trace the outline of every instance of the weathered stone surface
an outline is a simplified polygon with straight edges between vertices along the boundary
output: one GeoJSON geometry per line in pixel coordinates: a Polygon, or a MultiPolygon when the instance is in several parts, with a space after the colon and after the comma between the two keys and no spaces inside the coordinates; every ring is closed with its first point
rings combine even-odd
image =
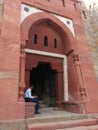
{"type": "MultiPolygon", "coordinates": [[[[81,5],[80,8],[81,6],[81,11],[84,10],[86,15],[86,20],[82,14],[82,16],[83,20],[86,33],[87,38],[90,51],[93,63],[93,66],[95,63],[98,67],[98,63],[97,60],[98,62],[98,57],[95,57],[92,55],[94,51],[95,52],[97,56],[98,52],[97,50],[98,46],[98,21],[97,23],[98,19],[98,5],[94,5],[93,8],[92,8],[89,10],[87,10],[85,6],[81,5]]],[[[96,69],[95,69],[96,77],[98,77],[96,70],[97,71],[96,69]]]]}
{"type": "MultiPolygon", "coordinates": [[[[77,105],[81,103],[86,107],[83,108],[88,113],[94,113],[98,112],[98,85],[96,81],[96,77],[98,77],[97,71],[98,61],[97,49],[98,43],[97,32],[98,26],[92,23],[89,13],[83,6],[83,10],[87,12],[81,12],[84,18],[84,25],[83,24],[77,0],[66,0],[66,2],[59,0],[53,0],[49,1],[45,0],[41,1],[42,0],[5,0],[3,8],[3,18],[1,18],[2,22],[0,42],[0,120],[13,120],[25,118],[25,106],[23,97],[26,86],[25,86],[30,77],[25,78],[25,70],[27,69],[29,72],[38,65],[39,62],[50,62],[52,66],[51,68],[56,71],[58,79],[57,80],[58,87],[56,88],[57,92],[56,97],[57,95],[57,103],[63,107],[66,103],[62,105],[62,101],[64,100],[64,86],[67,81],[63,83],[64,76],[68,78],[68,88],[66,89],[72,97],[73,101],[77,103],[77,105]],[[63,62],[64,58],[56,58],[52,57],[52,58],[45,56],[41,56],[34,54],[30,60],[30,55],[25,52],[25,47],[33,50],[42,51],[59,54],[67,57],[68,65],[67,69],[68,73],[67,76],[63,75],[64,72],[63,67],[63,62]],[[36,13],[31,14],[27,16],[21,24],[21,4],[24,3],[32,7],[36,13]],[[64,23],[64,18],[68,18],[72,21],[74,30],[74,36],[68,27],[64,23]],[[38,37],[39,43],[37,46],[33,44],[33,34],[38,33],[40,37],[38,37]],[[49,41],[49,45],[46,47],[43,43],[43,36],[48,36],[49,41]],[[58,42],[58,47],[56,48],[52,45],[55,37],[57,38],[58,42]],[[86,31],[87,38],[85,34],[84,26],[86,26],[86,31]],[[41,10],[41,12],[36,12],[37,9],[41,10]],[[28,67],[26,69],[25,63],[28,67]],[[85,17],[85,13],[88,15],[85,17]]],[[[68,102],[71,110],[75,111],[75,104],[74,107],[72,103],[68,102]]],[[[96,20],[94,18],[94,23],[96,20]]],[[[76,111],[79,112],[79,110],[76,111]]]]}

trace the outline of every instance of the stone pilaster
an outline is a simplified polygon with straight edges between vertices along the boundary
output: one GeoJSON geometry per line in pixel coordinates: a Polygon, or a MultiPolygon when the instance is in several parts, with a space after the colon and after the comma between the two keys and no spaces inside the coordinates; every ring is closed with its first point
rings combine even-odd
{"type": "Polygon", "coordinates": [[[80,62],[78,53],[73,53],[73,57],[75,72],[76,72],[77,80],[78,81],[77,84],[78,88],[81,98],[81,102],[83,102],[83,103],[88,101],[88,97],[86,87],[85,81],[83,75],[81,64],[80,62]]]}
{"type": "Polygon", "coordinates": [[[25,56],[26,58],[25,51],[25,45],[26,45],[25,41],[23,41],[21,42],[21,46],[20,59],[20,75],[19,79],[20,77],[19,82],[19,101],[24,101],[24,97],[23,99],[24,95],[25,83],[25,56]]]}

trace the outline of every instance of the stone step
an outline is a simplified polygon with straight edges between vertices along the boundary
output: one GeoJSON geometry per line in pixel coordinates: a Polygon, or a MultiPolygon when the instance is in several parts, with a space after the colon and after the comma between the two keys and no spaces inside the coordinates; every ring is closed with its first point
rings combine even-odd
{"type": "Polygon", "coordinates": [[[93,125],[86,128],[89,130],[98,130],[98,125],[93,125]]]}
{"type": "Polygon", "coordinates": [[[61,130],[59,129],[64,130],[88,130],[86,129],[91,130],[98,130],[98,126],[97,123],[98,125],[98,120],[96,119],[82,119],[80,120],[66,121],[50,122],[48,123],[40,123],[32,124],[28,125],[27,130],[61,130]]]}
{"type": "Polygon", "coordinates": [[[83,126],[78,127],[69,128],[59,129],[55,129],[58,130],[88,130],[87,127],[83,126]]]}
{"type": "Polygon", "coordinates": [[[98,130],[98,125],[93,125],[91,126],[83,126],[70,128],[58,129],[55,130],[98,130]]]}

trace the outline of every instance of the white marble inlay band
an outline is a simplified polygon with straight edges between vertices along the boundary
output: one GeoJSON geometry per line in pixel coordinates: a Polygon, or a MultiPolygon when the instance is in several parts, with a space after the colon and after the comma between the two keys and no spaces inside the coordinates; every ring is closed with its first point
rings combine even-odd
{"type": "MultiPolygon", "coordinates": [[[[26,18],[30,15],[35,13],[44,12],[46,11],[39,9],[38,9],[34,7],[24,4],[22,4],[21,7],[21,24],[23,22],[25,18],[26,18]],[[27,10],[28,11],[25,10],[26,8],[27,10]]],[[[73,25],[73,21],[71,19],[57,15],[56,15],[52,13],[50,14],[52,15],[58,19],[62,22],[67,26],[74,36],[75,36],[74,28],[73,25]]]]}

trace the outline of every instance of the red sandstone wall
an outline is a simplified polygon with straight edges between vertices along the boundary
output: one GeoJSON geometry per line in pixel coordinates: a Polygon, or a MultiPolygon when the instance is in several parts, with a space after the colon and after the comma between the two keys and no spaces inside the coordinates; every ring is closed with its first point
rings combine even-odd
{"type": "Polygon", "coordinates": [[[75,25],[76,37],[78,49],[80,56],[81,63],[82,67],[83,75],[84,76],[87,89],[89,100],[88,104],[87,102],[86,105],[86,109],[88,113],[94,113],[92,112],[96,113],[98,112],[97,107],[98,109],[98,96],[97,98],[98,93],[97,95],[98,89],[98,84],[96,80],[94,69],[92,63],[89,50],[88,49],[88,45],[87,40],[85,36],[85,33],[83,28],[82,21],[79,21],[78,25],[76,20],[74,21],[75,25]]]}
{"type": "Polygon", "coordinates": [[[19,118],[23,118],[24,114],[24,105],[21,104],[23,103],[18,103],[18,96],[19,74],[19,67],[20,49],[20,6],[21,2],[18,0],[4,0],[4,8],[2,24],[0,42],[0,120],[6,120],[19,118]]]}
{"type": "MultiPolygon", "coordinates": [[[[85,36],[79,9],[78,8],[77,2],[74,1],[76,0],[66,0],[64,6],[61,0],[49,0],[51,1],[43,0],[15,0],[4,0],[5,4],[4,5],[3,20],[1,32],[0,45],[0,96],[0,120],[5,120],[19,118],[24,118],[24,104],[18,102],[18,97],[19,89],[18,91],[19,83],[19,70],[20,50],[20,14],[21,16],[20,10],[21,2],[25,2],[24,3],[44,10],[48,10],[49,12],[53,13],[70,18],[73,20],[75,30],[76,38],[76,43],[75,43],[79,52],[81,64],[82,64],[82,73],[85,79],[89,98],[89,103],[86,104],[86,109],[88,113],[91,113],[98,112],[98,105],[97,107],[98,102],[98,98],[97,94],[98,90],[98,85],[95,80],[95,76],[94,72],[90,58],[87,42],[85,36]]],[[[70,92],[74,91],[71,88],[70,92]]]]}

